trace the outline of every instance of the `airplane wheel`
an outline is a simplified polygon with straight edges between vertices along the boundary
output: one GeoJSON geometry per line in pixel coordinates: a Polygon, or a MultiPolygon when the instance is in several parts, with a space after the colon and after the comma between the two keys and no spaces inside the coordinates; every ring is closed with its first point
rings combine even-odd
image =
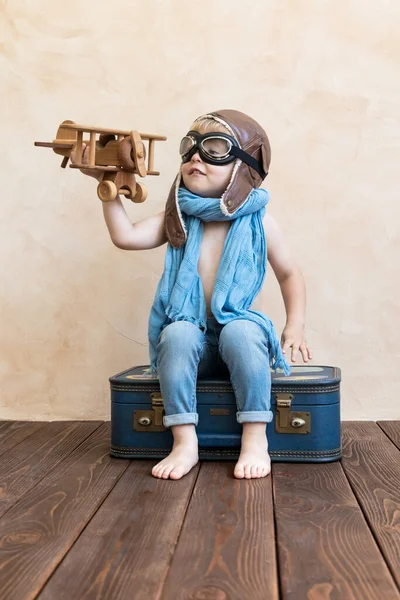
{"type": "Polygon", "coordinates": [[[146,188],[142,183],[138,182],[136,184],[136,193],[134,197],[129,199],[131,199],[134,203],[140,203],[144,202],[147,198],[148,192],[146,188]]]}
{"type": "Polygon", "coordinates": [[[102,202],[107,202],[116,198],[117,194],[117,187],[115,183],[111,181],[107,180],[99,183],[97,191],[98,196],[102,202]]]}

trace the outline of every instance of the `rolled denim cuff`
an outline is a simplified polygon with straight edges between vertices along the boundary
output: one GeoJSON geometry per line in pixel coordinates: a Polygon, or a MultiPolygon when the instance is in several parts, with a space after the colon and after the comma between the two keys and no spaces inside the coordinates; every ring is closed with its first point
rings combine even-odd
{"type": "Polygon", "coordinates": [[[249,411],[247,412],[237,412],[236,417],[237,415],[237,422],[240,423],[263,422],[268,423],[273,420],[273,411],[249,411]]]}
{"type": "Polygon", "coordinates": [[[176,425],[193,424],[197,426],[198,424],[198,413],[180,413],[163,417],[163,421],[164,427],[170,427],[176,425]]]}

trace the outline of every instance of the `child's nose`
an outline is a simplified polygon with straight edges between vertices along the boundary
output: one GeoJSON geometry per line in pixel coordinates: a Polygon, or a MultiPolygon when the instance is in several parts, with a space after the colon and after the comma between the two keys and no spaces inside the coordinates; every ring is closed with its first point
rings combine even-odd
{"type": "Polygon", "coordinates": [[[192,156],[191,160],[193,161],[202,162],[199,152],[198,151],[192,156]]]}

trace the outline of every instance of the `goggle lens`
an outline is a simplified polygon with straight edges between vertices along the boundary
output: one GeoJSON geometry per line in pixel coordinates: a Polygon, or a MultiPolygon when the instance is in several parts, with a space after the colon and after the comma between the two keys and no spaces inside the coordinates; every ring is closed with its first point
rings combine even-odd
{"type": "Polygon", "coordinates": [[[201,136],[194,133],[194,135],[187,135],[181,140],[179,152],[183,159],[184,158],[197,150],[198,150],[203,158],[207,157],[211,159],[218,160],[226,159],[230,153],[233,145],[232,141],[217,134],[205,134],[205,136],[201,136]]]}
{"type": "Polygon", "coordinates": [[[181,156],[183,156],[189,153],[196,143],[196,142],[193,138],[189,136],[185,136],[181,141],[179,151],[181,156]]]}
{"type": "Polygon", "coordinates": [[[220,158],[224,158],[229,155],[232,145],[230,141],[226,139],[216,137],[214,138],[208,138],[202,141],[202,148],[205,153],[216,159],[220,158]]]}

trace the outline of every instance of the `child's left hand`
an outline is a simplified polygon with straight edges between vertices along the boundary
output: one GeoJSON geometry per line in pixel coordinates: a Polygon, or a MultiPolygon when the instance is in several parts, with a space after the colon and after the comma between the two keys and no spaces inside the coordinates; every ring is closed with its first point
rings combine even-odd
{"type": "Polygon", "coordinates": [[[291,362],[296,362],[297,353],[300,351],[304,362],[307,362],[312,359],[312,353],[306,341],[305,336],[304,327],[301,325],[286,325],[282,333],[281,340],[282,351],[285,354],[288,349],[292,347],[291,362]]]}

